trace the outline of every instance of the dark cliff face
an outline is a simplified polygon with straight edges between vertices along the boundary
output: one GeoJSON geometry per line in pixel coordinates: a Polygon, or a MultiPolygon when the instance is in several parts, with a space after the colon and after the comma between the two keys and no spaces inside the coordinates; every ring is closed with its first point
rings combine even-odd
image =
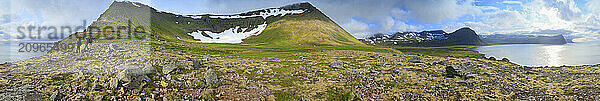
{"type": "Polygon", "coordinates": [[[361,41],[367,44],[383,46],[440,46],[463,45],[486,45],[487,43],[481,40],[479,36],[472,29],[468,28],[461,28],[451,33],[447,33],[442,30],[425,31],[419,32],[400,32],[388,35],[378,34],[375,35],[361,41]]]}
{"type": "Polygon", "coordinates": [[[454,32],[450,33],[448,39],[450,41],[455,43],[453,44],[462,45],[486,45],[487,43],[480,39],[480,38],[476,33],[474,30],[464,27],[466,28],[463,28],[459,29],[454,32]]]}

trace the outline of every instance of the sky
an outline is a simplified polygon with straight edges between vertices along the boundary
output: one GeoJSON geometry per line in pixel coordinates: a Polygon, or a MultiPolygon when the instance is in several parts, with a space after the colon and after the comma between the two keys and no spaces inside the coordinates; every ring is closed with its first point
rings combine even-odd
{"type": "MultiPolygon", "coordinates": [[[[277,7],[300,2],[309,2],[314,5],[355,37],[360,38],[377,33],[385,33],[411,31],[440,30],[451,32],[463,27],[469,27],[475,30],[479,35],[498,34],[507,34],[564,35],[578,42],[600,40],[600,0],[478,0],[132,0],[150,5],[159,10],[182,14],[203,14],[207,13],[220,14],[233,14],[270,7],[277,7]]],[[[47,1],[37,0],[0,0],[0,41],[18,40],[15,33],[18,26],[34,25],[39,26],[77,26],[88,25],[94,20],[111,4],[111,0],[51,0],[47,1]]]]}

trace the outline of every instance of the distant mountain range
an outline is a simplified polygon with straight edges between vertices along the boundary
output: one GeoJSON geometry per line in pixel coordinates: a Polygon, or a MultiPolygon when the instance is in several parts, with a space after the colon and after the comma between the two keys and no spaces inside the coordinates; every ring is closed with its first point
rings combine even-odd
{"type": "Polygon", "coordinates": [[[563,35],[547,36],[526,35],[507,35],[499,34],[496,34],[492,35],[482,35],[481,38],[486,42],[492,44],[556,44],[560,45],[561,44],[565,44],[572,41],[568,41],[563,35]]]}
{"type": "Polygon", "coordinates": [[[447,33],[443,30],[439,30],[416,32],[398,32],[390,34],[386,34],[380,33],[368,37],[364,39],[358,39],[363,42],[370,45],[385,46],[440,46],[463,45],[487,45],[487,43],[480,39],[480,38],[471,28],[466,27],[457,30],[451,33],[447,33]]]}

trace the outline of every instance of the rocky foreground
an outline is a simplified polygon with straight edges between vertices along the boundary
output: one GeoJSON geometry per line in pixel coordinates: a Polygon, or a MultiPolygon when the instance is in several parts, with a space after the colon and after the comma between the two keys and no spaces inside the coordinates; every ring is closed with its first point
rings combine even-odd
{"type": "Polygon", "coordinates": [[[94,42],[90,49],[82,53],[68,52],[52,52],[44,56],[14,63],[3,64],[0,68],[0,100],[171,100],[180,99],[189,100],[193,99],[216,100],[374,100],[521,100],[600,100],[600,87],[598,82],[600,78],[600,65],[549,67],[524,67],[509,62],[475,58],[438,57],[386,52],[371,52],[352,50],[330,50],[294,52],[284,56],[274,55],[245,56],[237,55],[233,56],[219,55],[219,48],[194,44],[136,41],[94,42]],[[192,47],[203,51],[174,48],[172,47],[192,47]]]}

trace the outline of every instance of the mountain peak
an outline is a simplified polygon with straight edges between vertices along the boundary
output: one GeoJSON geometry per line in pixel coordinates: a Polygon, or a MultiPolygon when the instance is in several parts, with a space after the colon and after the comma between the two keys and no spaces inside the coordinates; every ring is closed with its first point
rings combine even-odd
{"type": "Polygon", "coordinates": [[[449,37],[450,35],[449,39],[455,42],[460,44],[461,45],[484,45],[488,44],[486,43],[482,40],[480,38],[476,33],[475,31],[468,27],[463,27],[451,33],[450,33],[449,37]]]}
{"type": "Polygon", "coordinates": [[[471,31],[475,32],[475,31],[468,27],[463,27],[459,29],[454,32],[459,31],[471,31]]]}
{"type": "Polygon", "coordinates": [[[208,43],[231,43],[252,44],[303,45],[364,45],[328,17],[309,2],[304,2],[273,8],[268,8],[230,15],[217,15],[213,14],[193,15],[182,15],[160,11],[148,5],[142,3],[126,1],[114,1],[105,12],[101,14],[99,18],[93,22],[91,26],[99,27],[112,26],[125,26],[134,27],[141,26],[153,39],[169,41],[182,41],[208,43]],[[275,31],[278,35],[273,35],[275,31]]]}

